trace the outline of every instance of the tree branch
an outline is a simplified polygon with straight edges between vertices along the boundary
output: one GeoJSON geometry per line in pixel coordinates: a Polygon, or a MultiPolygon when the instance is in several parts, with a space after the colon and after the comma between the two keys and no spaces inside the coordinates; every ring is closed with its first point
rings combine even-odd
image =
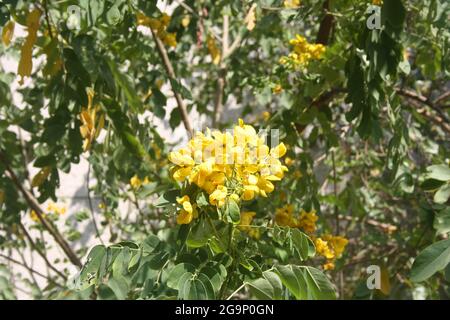
{"type": "MultiPolygon", "coordinates": [[[[169,77],[175,80],[176,76],[173,67],[171,63],[164,45],[151,28],[150,28],[153,38],[155,42],[158,53],[159,54],[167,73],[169,77]]],[[[187,132],[193,137],[193,131],[192,126],[189,119],[186,106],[180,94],[172,87],[172,90],[176,100],[181,116],[184,126],[187,132]]]]}
{"type": "Polygon", "coordinates": [[[70,261],[75,265],[81,268],[82,266],[81,262],[75,253],[60,233],[52,225],[44,216],[44,212],[35,198],[22,184],[10,166],[5,155],[3,151],[0,151],[0,162],[2,162],[5,167],[7,176],[9,177],[18,191],[20,192],[28,204],[31,209],[34,210],[44,228],[49,232],[64,252],[70,261]]]}
{"type": "Polygon", "coordinates": [[[67,277],[61,272],[54,267],[49,261],[46,255],[39,249],[21,221],[20,220],[19,225],[19,226],[33,249],[40,255],[48,267],[61,277],[62,279],[67,280],[67,277]]]}
{"type": "Polygon", "coordinates": [[[440,126],[446,133],[450,134],[450,126],[448,118],[443,111],[427,98],[407,89],[395,88],[395,91],[400,95],[409,99],[417,104],[427,106],[434,110],[438,115],[434,115],[424,108],[423,110],[417,110],[420,114],[426,117],[436,124],[440,126]]]}
{"type": "MultiPolygon", "coordinates": [[[[428,98],[421,95],[413,91],[412,91],[405,89],[399,88],[395,88],[395,91],[399,94],[406,97],[417,101],[428,106],[436,112],[444,119],[448,121],[450,121],[449,120],[446,114],[433,102],[428,99],[428,98]]],[[[435,100],[439,101],[439,99],[445,99],[445,93],[443,98],[441,98],[442,96],[435,100]]]]}
{"type": "Polygon", "coordinates": [[[60,287],[62,287],[61,285],[56,282],[52,279],[38,271],[33,269],[29,266],[28,266],[23,263],[8,256],[4,255],[0,253],[0,258],[2,258],[6,260],[21,266],[25,268],[29,271],[39,276],[48,280],[56,285],[60,287]]]}
{"type": "Polygon", "coordinates": [[[103,246],[104,244],[104,243],[101,237],[97,223],[95,217],[95,212],[93,206],[92,199],[90,195],[90,190],[89,186],[90,178],[91,164],[92,163],[88,162],[88,168],[86,180],[86,185],[88,202],[90,210],[91,215],[91,219],[93,224],[96,235],[96,236],[100,241],[103,246]]]}
{"type": "Polygon", "coordinates": [[[327,45],[329,42],[334,23],[334,17],[333,15],[329,13],[329,6],[330,0],[325,0],[324,4],[323,5],[323,10],[325,14],[321,22],[317,36],[316,43],[321,43],[319,44],[327,45]]]}

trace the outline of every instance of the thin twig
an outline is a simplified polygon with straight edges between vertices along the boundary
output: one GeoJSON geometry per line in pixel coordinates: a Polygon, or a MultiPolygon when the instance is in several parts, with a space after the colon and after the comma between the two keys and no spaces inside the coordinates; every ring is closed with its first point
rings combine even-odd
{"type": "Polygon", "coordinates": [[[432,109],[437,113],[440,114],[438,115],[447,121],[447,122],[450,121],[450,120],[446,114],[438,107],[431,101],[428,98],[421,95],[415,92],[405,89],[399,88],[395,88],[396,92],[401,95],[419,102],[430,107],[432,109]]]}
{"type": "Polygon", "coordinates": [[[225,299],[228,300],[229,300],[243,288],[245,287],[246,283],[243,283],[240,287],[233,292],[230,296],[225,299]]]}
{"type": "Polygon", "coordinates": [[[31,209],[34,210],[44,228],[50,233],[57,243],[62,249],[71,262],[78,267],[82,266],[81,262],[75,253],[57,229],[53,227],[51,223],[44,217],[44,212],[36,199],[22,184],[13,170],[10,166],[5,155],[3,151],[0,151],[0,162],[2,162],[5,167],[5,171],[7,176],[13,183],[16,188],[22,195],[25,199],[31,209]]]}
{"type": "Polygon", "coordinates": [[[88,202],[90,210],[91,217],[96,235],[97,237],[100,241],[103,246],[104,244],[104,243],[101,237],[97,223],[95,218],[95,214],[93,206],[92,201],[90,194],[90,189],[89,185],[90,181],[90,177],[91,165],[89,161],[88,163],[88,168],[86,182],[87,194],[88,202]]]}
{"type": "Polygon", "coordinates": [[[45,254],[39,249],[21,221],[19,221],[19,226],[27,239],[31,246],[42,258],[48,267],[65,280],[67,280],[67,277],[61,272],[54,267],[50,262],[45,254]]]}
{"type": "MultiPolygon", "coordinates": [[[[169,58],[166,50],[162,42],[152,29],[150,29],[154,40],[156,45],[157,50],[159,54],[164,66],[169,77],[176,81],[176,76],[172,65],[169,58]]],[[[173,88],[173,84],[171,83],[173,93],[177,102],[178,107],[180,112],[183,123],[186,130],[192,137],[193,131],[192,126],[189,119],[186,106],[180,94],[173,88]]]]}
{"type": "Polygon", "coordinates": [[[49,34],[51,38],[52,40],[53,38],[53,34],[51,28],[50,20],[49,15],[48,5],[47,0],[43,0],[43,4],[45,15],[45,17],[49,34]]]}
{"type": "Polygon", "coordinates": [[[56,285],[60,287],[62,287],[62,286],[49,277],[34,269],[29,266],[28,266],[17,260],[8,256],[4,255],[0,253],[0,257],[5,259],[6,260],[21,266],[26,268],[27,270],[32,272],[37,275],[50,281],[56,285]]]}

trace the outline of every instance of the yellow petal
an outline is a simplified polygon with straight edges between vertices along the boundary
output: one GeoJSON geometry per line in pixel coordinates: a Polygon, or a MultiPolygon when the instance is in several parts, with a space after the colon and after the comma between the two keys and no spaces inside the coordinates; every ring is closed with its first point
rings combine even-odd
{"type": "Polygon", "coordinates": [[[2,39],[3,43],[5,46],[9,46],[14,33],[15,25],[14,21],[11,20],[7,22],[3,28],[2,33],[2,39]]]}
{"type": "Polygon", "coordinates": [[[283,157],[286,153],[287,149],[283,142],[279,144],[279,145],[272,149],[270,153],[273,157],[278,158],[283,157]]]}
{"type": "Polygon", "coordinates": [[[181,210],[177,217],[177,224],[189,224],[193,219],[193,214],[188,212],[184,210],[181,210]]]}

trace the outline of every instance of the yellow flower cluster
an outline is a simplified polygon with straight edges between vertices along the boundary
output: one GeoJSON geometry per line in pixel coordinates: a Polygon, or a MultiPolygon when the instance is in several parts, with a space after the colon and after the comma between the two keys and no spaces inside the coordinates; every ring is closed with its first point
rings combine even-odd
{"type": "Polygon", "coordinates": [[[209,203],[219,208],[223,206],[229,198],[237,202],[241,200],[249,201],[259,195],[265,197],[274,190],[273,182],[281,180],[284,176],[284,172],[288,170],[279,160],[286,152],[286,146],[282,143],[271,149],[265,144],[265,139],[257,134],[256,130],[251,125],[247,125],[240,119],[238,125],[230,132],[223,133],[216,130],[211,132],[208,128],[206,135],[198,131],[185,148],[170,153],[168,159],[174,166],[170,169],[173,178],[179,182],[186,182],[197,186],[209,195],[209,203]]]}
{"type": "Polygon", "coordinates": [[[143,185],[149,184],[150,182],[150,181],[148,177],[145,177],[144,180],[141,180],[136,173],[130,180],[130,184],[132,188],[136,190],[140,188],[143,185]]]}
{"type": "MultiPolygon", "coordinates": [[[[61,206],[58,205],[52,202],[50,202],[47,207],[47,211],[50,213],[52,213],[58,215],[64,215],[66,212],[66,207],[61,205],[61,206]]],[[[40,221],[38,216],[37,213],[33,210],[31,210],[30,213],[30,217],[33,221],[38,222],[40,221]]],[[[43,217],[46,218],[47,216],[47,214],[43,214],[43,217]]]]}
{"type": "Polygon", "coordinates": [[[240,225],[238,226],[241,231],[245,232],[251,237],[255,239],[259,239],[260,237],[260,232],[259,228],[250,226],[256,214],[256,212],[250,211],[243,211],[245,212],[241,212],[240,219],[240,225]]]}
{"type": "Polygon", "coordinates": [[[172,47],[176,47],[177,43],[176,38],[176,33],[170,33],[166,31],[167,27],[170,23],[171,17],[164,12],[159,19],[155,18],[151,18],[146,16],[142,13],[137,13],[136,17],[137,19],[137,24],[145,26],[151,28],[157,37],[166,45],[172,47]]]}
{"type": "Polygon", "coordinates": [[[98,115],[101,106],[97,105],[93,106],[93,102],[94,92],[90,87],[87,91],[88,100],[88,104],[87,108],[83,108],[80,114],[80,119],[82,123],[80,127],[80,131],[81,135],[84,140],[83,145],[83,151],[85,152],[89,150],[93,142],[99,135],[104,126],[105,120],[105,115],[103,114],[98,115]]]}
{"type": "Polygon", "coordinates": [[[300,0],[285,0],[284,3],[284,7],[290,9],[296,8],[300,6],[301,2],[300,0]]]}
{"type": "Polygon", "coordinates": [[[209,35],[208,36],[206,42],[209,53],[211,55],[212,61],[215,65],[219,64],[219,63],[221,59],[221,53],[219,49],[216,44],[216,42],[213,36],[209,35]]]}
{"type": "Polygon", "coordinates": [[[341,256],[348,242],[346,238],[339,236],[334,236],[327,234],[323,235],[320,237],[316,237],[312,235],[316,230],[316,224],[318,217],[315,210],[308,212],[301,210],[297,219],[294,215],[294,206],[290,204],[276,210],[275,219],[276,224],[293,228],[300,228],[310,235],[314,241],[317,254],[326,258],[327,262],[323,266],[325,270],[331,270],[335,268],[334,261],[341,256]]]}
{"type": "Polygon", "coordinates": [[[383,0],[372,0],[372,4],[374,5],[381,6],[383,4],[383,0]]]}
{"type": "Polygon", "coordinates": [[[348,239],[340,236],[334,236],[327,234],[321,237],[315,238],[314,241],[316,248],[316,252],[327,259],[327,261],[324,265],[324,270],[333,270],[335,266],[334,261],[341,256],[346,247],[348,243],[348,239]]]}
{"type": "Polygon", "coordinates": [[[275,221],[278,225],[283,226],[288,226],[292,228],[298,228],[302,229],[307,233],[311,234],[311,233],[315,232],[316,228],[316,221],[319,220],[315,210],[310,211],[312,212],[307,212],[302,209],[300,212],[298,217],[295,217],[293,213],[294,211],[293,205],[290,204],[276,210],[275,221]]]}
{"type": "Polygon", "coordinates": [[[295,39],[290,40],[290,44],[294,47],[288,56],[284,56],[280,59],[280,63],[294,69],[302,68],[307,66],[311,60],[319,60],[322,56],[325,51],[325,46],[321,44],[312,44],[308,42],[305,38],[297,34],[295,39]]]}
{"type": "Polygon", "coordinates": [[[25,41],[22,46],[20,59],[18,67],[18,73],[21,77],[19,84],[23,84],[24,77],[28,77],[31,75],[33,63],[32,62],[32,55],[33,47],[37,39],[37,31],[39,28],[40,24],[41,10],[35,9],[28,13],[26,20],[28,35],[25,41]]]}

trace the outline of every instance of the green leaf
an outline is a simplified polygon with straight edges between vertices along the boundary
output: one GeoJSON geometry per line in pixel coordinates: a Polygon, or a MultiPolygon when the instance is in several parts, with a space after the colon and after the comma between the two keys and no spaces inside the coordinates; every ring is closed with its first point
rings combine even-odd
{"type": "Polygon", "coordinates": [[[263,277],[270,283],[273,289],[273,299],[278,300],[282,299],[283,297],[283,288],[282,283],[279,277],[275,272],[269,271],[264,271],[263,273],[263,277]]]}
{"type": "Polygon", "coordinates": [[[171,205],[174,205],[176,202],[176,197],[180,196],[180,191],[175,189],[164,192],[158,199],[157,199],[154,205],[157,207],[163,207],[171,205]]]}
{"type": "Polygon", "coordinates": [[[198,193],[196,198],[196,202],[199,207],[205,207],[209,206],[209,203],[206,194],[203,192],[199,192],[201,193],[198,193]]]}
{"type": "Polygon", "coordinates": [[[147,255],[153,253],[155,249],[159,246],[160,242],[159,238],[156,236],[151,234],[145,239],[142,245],[143,249],[143,253],[147,255]]]}
{"type": "Polygon", "coordinates": [[[98,245],[93,247],[89,253],[85,263],[82,268],[78,277],[75,281],[75,288],[80,291],[86,289],[90,286],[96,283],[100,272],[99,269],[101,268],[103,260],[106,255],[106,248],[102,245],[98,245]]]}
{"type": "Polygon", "coordinates": [[[128,247],[125,247],[120,250],[120,252],[115,259],[113,264],[112,267],[112,272],[114,277],[117,277],[122,276],[126,274],[128,270],[128,265],[130,261],[131,257],[130,250],[128,247]]]}
{"type": "MultiPolygon", "coordinates": [[[[179,293],[179,297],[184,300],[201,300],[214,299],[214,290],[212,285],[207,276],[203,274],[199,274],[198,277],[192,276],[185,281],[179,293]]],[[[180,281],[180,285],[189,273],[186,273],[180,281]]]]}
{"type": "Polygon", "coordinates": [[[450,179],[450,167],[446,165],[442,164],[440,165],[434,165],[427,167],[428,174],[427,175],[429,178],[441,181],[449,181],[450,179]]]}
{"type": "Polygon", "coordinates": [[[193,274],[197,268],[193,265],[188,263],[180,263],[175,266],[170,270],[168,275],[167,278],[167,286],[173,289],[178,290],[180,289],[180,284],[185,284],[180,282],[184,274],[188,273],[193,274]]]}
{"type": "Polygon", "coordinates": [[[122,277],[116,277],[118,278],[113,277],[108,280],[108,285],[114,293],[119,300],[125,300],[127,297],[129,289],[126,280],[122,277]]]}
{"type": "Polygon", "coordinates": [[[441,187],[438,190],[435,194],[433,199],[435,203],[441,204],[446,203],[448,199],[450,196],[450,184],[446,184],[441,187]]]}
{"type": "Polygon", "coordinates": [[[230,199],[227,201],[226,208],[226,215],[230,217],[232,222],[237,223],[241,222],[240,221],[240,210],[239,206],[234,200],[230,199]]]}
{"type": "Polygon", "coordinates": [[[446,233],[450,232],[450,207],[448,207],[436,214],[434,221],[433,227],[437,230],[438,233],[446,233]]]}
{"type": "Polygon", "coordinates": [[[257,298],[263,300],[273,300],[274,298],[274,291],[273,287],[269,281],[264,278],[260,278],[249,282],[247,282],[247,284],[252,294],[257,298]]]}
{"type": "Polygon", "coordinates": [[[221,266],[225,271],[225,275],[226,277],[226,269],[220,264],[215,265],[217,266],[207,266],[203,267],[200,271],[200,273],[204,274],[208,277],[210,281],[213,286],[215,294],[218,294],[225,278],[225,277],[222,276],[221,266]]]}
{"type": "Polygon", "coordinates": [[[383,18],[384,17],[391,25],[397,29],[401,29],[405,20],[406,15],[406,11],[404,6],[401,0],[388,0],[390,1],[385,1],[383,2],[382,13],[381,13],[383,18]]]}
{"type": "Polygon", "coordinates": [[[450,239],[446,239],[435,243],[429,246],[422,251],[417,257],[414,261],[412,266],[411,273],[410,277],[412,281],[417,282],[423,281],[427,279],[437,272],[444,269],[448,265],[450,261],[450,239]]]}
{"type": "Polygon", "coordinates": [[[440,187],[446,182],[433,179],[426,179],[421,185],[422,188],[427,191],[434,191],[440,188],[440,187]]]}
{"type": "Polygon", "coordinates": [[[135,156],[141,159],[145,159],[147,155],[145,149],[142,145],[139,140],[135,135],[129,124],[130,122],[128,118],[122,111],[120,107],[117,102],[111,99],[104,97],[103,102],[106,104],[104,109],[112,123],[116,132],[121,139],[126,148],[135,156]]]}
{"type": "Polygon", "coordinates": [[[277,266],[275,269],[276,274],[280,277],[281,281],[286,288],[294,295],[296,299],[300,300],[304,300],[308,298],[307,283],[302,272],[298,267],[290,265],[285,266],[277,266]]]}
{"type": "Polygon", "coordinates": [[[305,260],[309,257],[310,253],[310,244],[309,246],[310,241],[308,237],[302,232],[297,229],[292,229],[291,232],[291,237],[292,243],[295,248],[295,250],[298,254],[298,255],[301,261],[305,260]]]}
{"type": "Polygon", "coordinates": [[[74,75],[78,78],[79,82],[86,87],[90,86],[90,82],[91,82],[89,74],[80,61],[74,50],[65,47],[63,51],[65,67],[68,72],[74,75]]]}
{"type": "Polygon", "coordinates": [[[321,271],[315,268],[311,267],[305,267],[305,277],[307,281],[308,285],[308,290],[313,299],[320,300],[329,300],[336,299],[336,294],[333,286],[325,274],[321,271]]]}
{"type": "Polygon", "coordinates": [[[118,5],[113,5],[107,12],[106,14],[107,22],[112,25],[116,25],[117,24],[121,21],[122,17],[120,11],[117,6],[118,5]]]}
{"type": "Polygon", "coordinates": [[[128,103],[134,112],[138,112],[138,113],[142,111],[142,105],[140,100],[136,93],[135,87],[134,89],[132,79],[127,75],[121,73],[118,67],[112,60],[107,60],[108,64],[116,82],[120,87],[125,95],[127,99],[128,103]]]}
{"type": "Polygon", "coordinates": [[[186,243],[189,247],[193,248],[197,248],[205,246],[208,242],[211,237],[212,237],[213,233],[209,224],[206,220],[207,219],[201,219],[197,224],[192,227],[186,241],[186,243]]]}
{"type": "Polygon", "coordinates": [[[169,79],[173,90],[178,93],[184,98],[190,100],[192,100],[193,99],[191,94],[189,90],[179,82],[175,79],[171,78],[169,79]]]}

